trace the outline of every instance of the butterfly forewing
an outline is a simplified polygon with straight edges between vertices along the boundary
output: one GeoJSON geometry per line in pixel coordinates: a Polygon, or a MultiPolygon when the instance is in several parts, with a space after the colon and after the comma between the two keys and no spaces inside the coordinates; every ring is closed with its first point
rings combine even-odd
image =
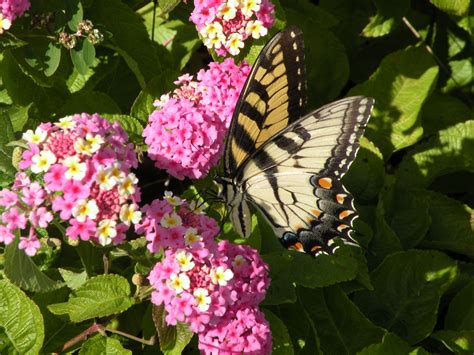
{"type": "Polygon", "coordinates": [[[277,34],[265,47],[255,63],[236,106],[226,147],[225,158],[225,168],[228,176],[234,175],[253,151],[257,149],[269,139],[289,124],[302,116],[304,107],[306,103],[306,89],[303,40],[301,31],[296,28],[291,28],[277,34]]]}

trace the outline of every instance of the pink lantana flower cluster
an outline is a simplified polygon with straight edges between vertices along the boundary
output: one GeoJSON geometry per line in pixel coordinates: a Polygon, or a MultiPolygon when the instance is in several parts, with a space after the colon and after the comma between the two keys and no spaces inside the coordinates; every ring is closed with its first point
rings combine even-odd
{"type": "Polygon", "coordinates": [[[240,50],[244,47],[244,41],[250,37],[257,39],[266,35],[268,31],[272,26],[274,21],[274,5],[268,0],[194,0],[195,7],[189,19],[194,23],[206,46],[215,50],[217,54],[223,56],[229,53],[234,56],[239,54],[240,50]]]}
{"type": "Polygon", "coordinates": [[[196,82],[191,75],[183,75],[174,83],[180,86],[170,94],[163,96],[154,103],[159,108],[150,115],[148,124],[143,132],[148,149],[148,154],[158,168],[166,169],[169,174],[181,180],[185,177],[194,178],[200,178],[206,175],[211,167],[217,164],[222,154],[224,139],[231,120],[234,109],[241,90],[250,71],[249,65],[245,62],[238,66],[230,58],[221,63],[212,62],[207,70],[198,71],[196,82]]]}
{"type": "Polygon", "coordinates": [[[111,123],[98,115],[91,115],[83,113],[63,118],[55,123],[42,123],[35,131],[29,130],[22,135],[29,148],[23,152],[22,159],[19,164],[21,171],[17,173],[12,190],[4,189],[0,191],[0,206],[4,211],[0,215],[0,241],[6,244],[11,243],[14,238],[13,234],[14,230],[27,230],[27,236],[20,237],[19,249],[24,249],[28,255],[34,255],[40,247],[38,236],[39,229],[46,229],[54,219],[57,226],[63,226],[66,236],[73,240],[92,240],[103,245],[122,243],[130,224],[140,222],[141,212],[137,204],[141,198],[137,183],[137,179],[130,169],[138,164],[133,144],[128,143],[128,136],[118,123],[111,123]]]}
{"type": "Polygon", "coordinates": [[[271,352],[271,335],[269,326],[258,306],[264,298],[269,285],[268,268],[255,250],[248,246],[231,244],[227,241],[216,242],[215,238],[219,232],[216,222],[204,214],[195,203],[188,203],[169,193],[165,193],[165,199],[154,201],[143,208],[144,214],[142,223],[136,227],[138,232],[145,233],[149,250],[155,251],[165,248],[163,260],[155,265],[148,278],[154,290],[152,294],[152,303],[165,306],[167,324],[174,325],[178,322],[187,323],[192,331],[198,334],[200,350],[206,354],[232,354],[236,353],[255,354],[266,354],[271,352]]]}
{"type": "Polygon", "coordinates": [[[0,0],[0,34],[7,30],[11,27],[13,21],[18,17],[22,16],[30,7],[30,0],[0,0]]]}

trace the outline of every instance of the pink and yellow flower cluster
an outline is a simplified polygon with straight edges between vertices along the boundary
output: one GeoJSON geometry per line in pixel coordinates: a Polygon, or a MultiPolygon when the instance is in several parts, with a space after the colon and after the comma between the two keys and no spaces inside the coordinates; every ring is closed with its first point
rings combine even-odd
{"type": "Polygon", "coordinates": [[[249,65],[245,62],[238,66],[230,58],[221,63],[211,62],[207,70],[198,71],[196,82],[189,74],[182,75],[175,83],[180,86],[170,94],[164,96],[154,104],[160,109],[155,111],[149,116],[148,124],[143,132],[148,149],[148,154],[158,168],[166,169],[169,174],[179,179],[187,178],[200,178],[206,175],[211,167],[217,164],[222,154],[224,139],[231,120],[234,109],[241,90],[250,71],[249,65]]]}
{"type": "Polygon", "coordinates": [[[12,23],[17,17],[21,17],[24,13],[26,11],[30,8],[30,0],[0,0],[0,34],[7,30],[11,27],[12,23]]]}
{"type": "Polygon", "coordinates": [[[165,307],[167,324],[174,325],[178,322],[186,322],[192,331],[198,334],[200,350],[206,354],[223,354],[244,353],[265,354],[271,352],[271,336],[268,324],[258,306],[264,298],[269,285],[268,268],[255,250],[248,246],[231,244],[227,241],[217,242],[214,238],[220,233],[215,221],[204,214],[194,202],[190,204],[166,192],[164,200],[156,200],[144,207],[143,223],[137,226],[137,231],[145,234],[148,241],[148,249],[154,252],[165,248],[163,260],[155,265],[149,276],[150,283],[153,287],[152,302],[165,307]]]}
{"type": "Polygon", "coordinates": [[[194,23],[206,46],[215,50],[217,54],[223,56],[229,53],[234,56],[239,54],[240,50],[244,47],[244,41],[250,37],[257,39],[266,35],[273,24],[274,20],[274,5],[268,0],[194,0],[195,7],[189,19],[194,23]]]}
{"type": "Polygon", "coordinates": [[[66,227],[66,235],[72,240],[92,240],[102,245],[117,244],[124,240],[125,234],[131,224],[140,222],[141,215],[138,205],[140,195],[137,185],[137,179],[130,169],[137,166],[137,159],[133,144],[128,143],[128,136],[118,123],[111,123],[98,115],[79,114],[63,118],[55,123],[43,123],[34,130],[29,130],[22,135],[29,148],[23,152],[22,159],[19,164],[21,171],[17,173],[12,190],[4,189],[0,191],[0,205],[4,210],[0,217],[0,241],[9,244],[14,238],[13,231],[18,230],[28,230],[28,236],[20,238],[19,248],[24,249],[28,255],[34,255],[40,246],[38,235],[39,228],[46,229],[53,220],[66,227]]]}

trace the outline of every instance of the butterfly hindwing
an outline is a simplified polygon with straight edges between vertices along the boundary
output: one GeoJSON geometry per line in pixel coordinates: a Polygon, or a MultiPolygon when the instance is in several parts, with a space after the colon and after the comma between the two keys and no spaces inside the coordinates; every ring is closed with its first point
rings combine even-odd
{"type": "Polygon", "coordinates": [[[350,242],[350,232],[356,213],[352,204],[352,197],[345,189],[339,179],[344,175],[355,158],[359,145],[359,138],[363,133],[373,105],[373,99],[362,97],[349,97],[327,105],[293,123],[266,143],[251,155],[238,177],[243,187],[245,198],[252,202],[266,217],[285,246],[301,247],[307,252],[311,253],[323,251],[332,252],[331,242],[334,237],[339,236],[350,242]]]}
{"type": "Polygon", "coordinates": [[[286,127],[290,123],[302,117],[304,107],[306,103],[306,89],[303,40],[301,31],[296,28],[291,28],[276,34],[264,48],[256,61],[238,100],[230,128],[229,138],[226,145],[225,156],[225,168],[227,175],[232,175],[241,167],[251,153],[257,149],[275,134],[286,127]]]}

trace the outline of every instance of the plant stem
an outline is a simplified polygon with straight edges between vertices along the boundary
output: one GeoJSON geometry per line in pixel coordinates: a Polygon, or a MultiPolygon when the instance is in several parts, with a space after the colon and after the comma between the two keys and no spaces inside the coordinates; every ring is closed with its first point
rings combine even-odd
{"type": "Polygon", "coordinates": [[[155,336],[153,336],[148,340],[134,336],[130,334],[117,330],[106,327],[102,329],[104,329],[107,332],[109,332],[120,335],[124,337],[128,338],[146,345],[152,346],[153,345],[156,343],[156,339],[155,336]]]}
{"type": "Polygon", "coordinates": [[[88,328],[76,336],[65,343],[62,348],[60,352],[62,352],[83,340],[84,340],[91,334],[98,332],[101,327],[101,326],[96,323],[94,323],[88,328]]]}

